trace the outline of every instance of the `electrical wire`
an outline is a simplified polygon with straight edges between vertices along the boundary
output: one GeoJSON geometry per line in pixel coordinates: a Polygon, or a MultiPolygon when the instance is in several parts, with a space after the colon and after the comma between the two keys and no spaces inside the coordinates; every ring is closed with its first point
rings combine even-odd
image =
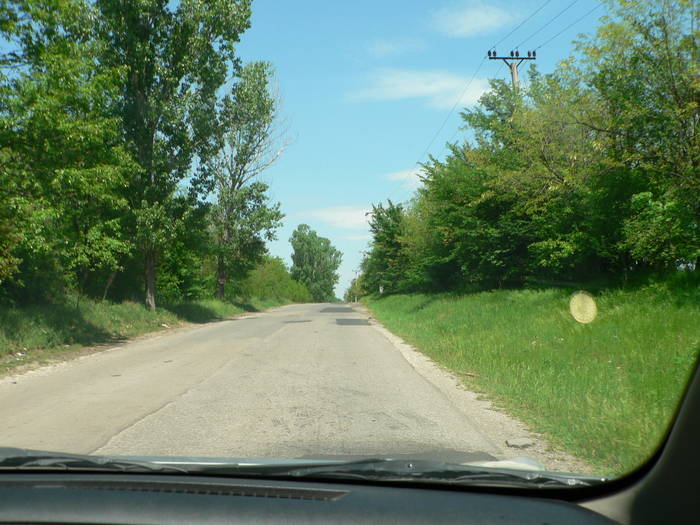
{"type": "Polygon", "coordinates": [[[573,0],[569,5],[562,10],[547,22],[532,34],[525,39],[516,46],[515,45],[515,49],[517,49],[522,45],[531,39],[548,26],[552,23],[564,13],[576,4],[580,0],[573,0]]]}
{"type": "Polygon", "coordinates": [[[546,41],[535,48],[536,51],[546,45],[566,31],[573,26],[588,16],[598,9],[604,5],[600,3],[570,24],[553,36],[546,41]]]}
{"type": "MultiPolygon", "coordinates": [[[[449,143],[453,143],[459,133],[462,129],[458,127],[447,142],[449,145],[449,143]]],[[[500,66],[499,67],[494,75],[497,78],[501,71],[505,66],[504,62],[501,62],[500,66]]]]}
{"type": "Polygon", "coordinates": [[[421,159],[423,159],[430,149],[434,142],[442,131],[448,121],[466,93],[468,89],[476,78],[486,59],[484,56],[470,80],[468,81],[459,97],[453,105],[448,114],[437,131],[433,136],[428,145],[425,149],[422,154],[416,162],[415,165],[419,164],[421,159]]]}
{"type": "MultiPolygon", "coordinates": [[[[478,66],[473,75],[467,83],[445,118],[439,128],[433,136],[423,152],[413,165],[415,166],[419,166],[421,161],[426,155],[435,141],[442,131],[447,123],[469,88],[476,78],[483,65],[486,60],[486,56],[484,56],[478,66]]],[[[388,196],[389,199],[394,196],[401,187],[397,186],[388,196]]]]}
{"type": "MultiPolygon", "coordinates": [[[[488,57],[484,56],[478,66],[473,75],[465,86],[462,92],[451,108],[439,127],[432,137],[427,146],[413,166],[418,166],[424,158],[445,127],[447,123],[469,88],[476,78],[483,65],[488,57]]],[[[507,34],[489,48],[494,49],[517,31],[552,1],[550,0],[545,0],[541,5],[507,34]]],[[[577,2],[579,0],[575,0],[547,23],[525,40],[526,41],[536,35],[577,2]]],[[[449,142],[452,142],[457,134],[461,130],[457,129],[449,142]]],[[[391,193],[390,198],[398,191],[398,187],[391,193]]],[[[503,67],[502,63],[495,76],[497,76],[503,67]]],[[[552,39],[557,37],[562,33],[557,33],[552,39]]],[[[541,47],[550,41],[548,41],[537,48],[541,47]]],[[[583,17],[591,13],[592,10],[583,17]]],[[[596,8],[601,6],[599,4],[596,8]]]]}
{"type": "Polygon", "coordinates": [[[546,0],[543,4],[532,13],[517,26],[506,35],[493,45],[490,49],[494,49],[514,33],[527,22],[535,15],[547,5],[552,1],[550,0],[546,0]]]}

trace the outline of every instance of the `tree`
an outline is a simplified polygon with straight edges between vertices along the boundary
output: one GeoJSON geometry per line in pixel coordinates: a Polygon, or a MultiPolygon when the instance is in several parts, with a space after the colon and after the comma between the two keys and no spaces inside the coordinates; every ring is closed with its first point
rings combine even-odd
{"type": "Polygon", "coordinates": [[[373,292],[381,290],[388,292],[395,292],[400,290],[406,277],[407,263],[403,253],[402,237],[403,231],[404,211],[402,205],[392,203],[390,199],[385,206],[381,204],[373,205],[369,225],[373,237],[370,250],[365,263],[365,274],[362,280],[367,289],[373,292]]]}
{"type": "Polygon", "coordinates": [[[620,3],[614,17],[601,26],[594,36],[579,43],[583,56],[583,73],[597,95],[599,107],[581,123],[595,134],[595,147],[606,152],[608,166],[643,175],[647,183],[632,199],[632,212],[624,222],[624,238],[620,244],[638,262],[657,268],[675,269],[679,264],[700,264],[700,135],[698,125],[700,121],[700,63],[698,56],[700,5],[690,0],[664,2],[646,1],[620,3]]]}
{"type": "Polygon", "coordinates": [[[266,252],[265,240],[274,240],[274,230],[280,226],[283,217],[279,203],[270,205],[266,194],[268,187],[262,182],[252,182],[278,158],[284,148],[281,138],[276,132],[276,120],[278,109],[278,101],[270,91],[271,66],[264,62],[253,62],[241,67],[238,81],[223,102],[220,120],[224,135],[224,147],[202,171],[196,183],[206,187],[213,186],[216,201],[211,214],[212,227],[217,263],[217,291],[219,298],[223,299],[227,280],[232,272],[243,278],[245,272],[260,262],[266,252]]]}
{"type": "Polygon", "coordinates": [[[211,220],[217,260],[217,292],[220,299],[224,298],[226,280],[232,274],[241,278],[260,261],[267,252],[265,242],[275,239],[274,230],[281,226],[282,215],[279,203],[271,205],[266,193],[269,186],[260,182],[255,182],[236,189],[222,188],[219,193],[217,203],[212,207],[211,220]]]}
{"type": "Polygon", "coordinates": [[[342,254],[330,244],[329,238],[320,237],[307,224],[300,224],[292,234],[290,241],[293,249],[292,258],[293,263],[290,272],[293,278],[307,287],[313,300],[317,302],[327,302],[335,300],[334,287],[340,278],[337,271],[342,259],[342,254]]]}
{"type": "Polygon", "coordinates": [[[260,298],[266,298],[303,303],[311,301],[311,296],[305,286],[292,278],[280,257],[265,256],[261,262],[241,281],[237,289],[243,299],[260,298]]]}
{"type": "Polygon", "coordinates": [[[182,0],[176,4],[163,0],[95,0],[100,13],[100,36],[108,43],[102,60],[125,71],[120,110],[124,133],[139,167],[130,179],[129,198],[135,217],[134,225],[137,240],[144,259],[146,304],[151,309],[155,309],[156,267],[158,254],[174,236],[173,228],[184,218],[177,214],[181,207],[172,205],[172,198],[179,184],[190,172],[194,159],[198,158],[202,166],[222,148],[221,133],[217,118],[217,91],[238,68],[235,47],[241,33],[249,27],[250,0],[182,0]]]}
{"type": "Polygon", "coordinates": [[[23,300],[45,296],[51,291],[63,293],[66,287],[82,291],[89,274],[102,269],[110,271],[120,267],[121,259],[131,251],[131,244],[123,229],[127,203],[123,191],[127,173],[133,166],[122,142],[114,112],[119,93],[120,70],[98,64],[103,43],[93,38],[94,9],[89,3],[78,0],[52,0],[45,2],[19,0],[3,4],[0,13],[4,38],[10,43],[0,60],[0,140],[0,154],[2,158],[0,201],[0,232],[14,247],[0,254],[0,271],[7,278],[15,268],[20,273],[8,284],[22,289],[23,300]],[[13,213],[13,226],[2,226],[4,212],[13,213]]]}

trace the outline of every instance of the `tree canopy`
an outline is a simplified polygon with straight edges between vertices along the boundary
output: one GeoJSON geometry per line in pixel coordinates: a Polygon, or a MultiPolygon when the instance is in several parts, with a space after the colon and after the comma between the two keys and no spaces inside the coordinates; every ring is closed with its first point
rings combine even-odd
{"type": "Polygon", "coordinates": [[[300,224],[292,234],[290,241],[293,249],[292,258],[293,263],[290,271],[293,278],[306,286],[313,300],[317,302],[327,302],[335,300],[334,288],[340,278],[337,271],[342,259],[342,254],[330,244],[329,239],[321,237],[306,224],[300,224]]]}

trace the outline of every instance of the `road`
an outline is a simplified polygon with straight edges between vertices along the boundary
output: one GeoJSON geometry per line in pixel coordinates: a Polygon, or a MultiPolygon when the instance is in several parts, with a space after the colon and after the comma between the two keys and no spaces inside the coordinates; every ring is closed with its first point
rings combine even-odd
{"type": "Polygon", "coordinates": [[[346,305],[315,304],[288,306],[239,318],[181,329],[141,339],[71,361],[0,380],[0,445],[80,453],[230,457],[355,457],[359,456],[434,457],[453,462],[524,455],[505,448],[504,439],[521,436],[525,430],[517,423],[494,411],[423,357],[407,348],[369,319],[366,311],[346,305]]]}

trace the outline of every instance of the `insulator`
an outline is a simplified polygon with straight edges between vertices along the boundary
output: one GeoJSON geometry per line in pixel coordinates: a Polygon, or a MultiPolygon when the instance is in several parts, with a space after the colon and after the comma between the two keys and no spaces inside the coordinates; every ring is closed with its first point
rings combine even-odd
{"type": "Polygon", "coordinates": [[[516,57],[519,57],[519,51],[516,51],[515,54],[516,57]]]}

